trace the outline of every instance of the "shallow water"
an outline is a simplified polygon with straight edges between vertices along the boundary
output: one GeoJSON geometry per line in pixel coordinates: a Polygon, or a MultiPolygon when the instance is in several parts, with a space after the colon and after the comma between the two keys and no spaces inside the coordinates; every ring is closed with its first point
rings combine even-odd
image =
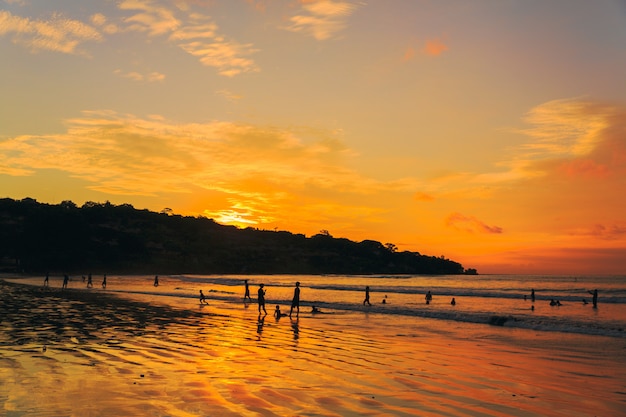
{"type": "MultiPolygon", "coordinates": [[[[172,305],[188,305],[189,299],[197,298],[200,288],[211,299],[239,306],[244,294],[243,280],[248,278],[253,301],[260,282],[265,284],[267,304],[273,311],[275,305],[281,305],[281,309],[289,308],[295,281],[301,281],[302,305],[308,311],[313,304],[337,315],[363,311],[364,289],[367,284],[371,287],[370,301],[374,305],[368,310],[380,314],[412,316],[488,324],[503,323],[507,326],[549,331],[602,335],[616,337],[626,337],[626,277],[617,276],[597,277],[498,275],[460,276],[345,276],[337,275],[315,276],[266,275],[260,276],[211,276],[182,275],[178,276],[161,276],[158,288],[152,285],[154,276],[108,276],[107,291],[146,296],[147,301],[158,296],[160,302],[172,305]],[[599,296],[598,308],[592,308],[590,291],[598,288],[599,296]],[[427,290],[433,293],[433,301],[427,306],[423,297],[427,290]],[[562,306],[550,306],[550,299],[558,300],[562,306]],[[530,300],[531,289],[535,289],[536,299],[534,303],[530,300]],[[454,308],[449,304],[453,296],[456,302],[454,308]]],[[[72,277],[69,288],[85,288],[82,277],[72,277]]],[[[51,277],[51,286],[61,287],[62,277],[51,277]]],[[[32,278],[25,281],[39,286],[44,278],[32,278]]],[[[99,286],[102,276],[94,277],[95,291],[102,290],[99,286]]]]}

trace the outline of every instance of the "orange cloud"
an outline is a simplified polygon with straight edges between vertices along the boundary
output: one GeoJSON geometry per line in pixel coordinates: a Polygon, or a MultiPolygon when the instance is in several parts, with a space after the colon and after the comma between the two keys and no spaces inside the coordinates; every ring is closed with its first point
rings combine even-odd
{"type": "Polygon", "coordinates": [[[456,212],[449,215],[446,219],[446,226],[450,227],[456,230],[464,231],[470,233],[478,233],[499,234],[503,233],[503,228],[496,226],[490,226],[472,216],[466,216],[460,213],[456,212]]]}
{"type": "Polygon", "coordinates": [[[438,56],[449,49],[447,45],[444,44],[442,40],[438,39],[430,39],[426,41],[422,50],[423,53],[430,56],[438,56]]]}
{"type": "Polygon", "coordinates": [[[435,197],[429,194],[422,192],[416,192],[414,195],[414,199],[418,201],[431,201],[435,200],[435,197]]]}

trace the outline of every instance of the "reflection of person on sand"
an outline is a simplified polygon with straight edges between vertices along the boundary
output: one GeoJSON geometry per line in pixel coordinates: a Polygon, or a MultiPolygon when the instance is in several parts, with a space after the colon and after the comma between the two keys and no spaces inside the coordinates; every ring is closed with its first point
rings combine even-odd
{"type": "Polygon", "coordinates": [[[598,290],[596,289],[592,292],[593,291],[588,291],[588,293],[592,295],[592,300],[593,308],[597,308],[598,294],[598,290]]]}
{"type": "Polygon", "coordinates": [[[158,287],[159,285],[159,279],[157,274],[154,279],[154,287],[158,287]]]}
{"type": "Polygon", "coordinates": [[[105,273],[103,279],[102,284],[102,288],[106,288],[107,284],[107,278],[105,273]]]}
{"type": "Polygon", "coordinates": [[[244,279],[245,287],[244,301],[246,301],[246,299],[250,301],[252,301],[250,294],[248,279],[244,279]]]}
{"type": "Polygon", "coordinates": [[[199,295],[200,293],[199,300],[200,304],[208,304],[208,302],[206,300],[205,295],[204,295],[202,290],[199,290],[199,295]]]}
{"type": "Polygon", "coordinates": [[[257,327],[257,332],[260,336],[263,331],[264,322],[265,318],[265,315],[263,315],[263,316],[259,314],[258,318],[257,327]]]}
{"type": "Polygon", "coordinates": [[[49,285],[49,273],[46,273],[45,278],[43,283],[44,287],[48,287],[49,285]]]}
{"type": "Polygon", "coordinates": [[[93,287],[92,276],[90,272],[88,275],[87,286],[87,288],[91,288],[93,287]]]}
{"type": "Polygon", "coordinates": [[[432,300],[432,295],[430,289],[425,296],[426,304],[430,304],[430,303],[432,300]]]}
{"type": "Polygon", "coordinates": [[[274,313],[274,317],[277,319],[281,318],[279,317],[284,317],[288,315],[286,313],[281,312],[279,304],[278,306],[277,304],[274,313]]]}
{"type": "Polygon", "coordinates": [[[299,315],[300,294],[300,282],[296,282],[296,286],[294,290],[294,293],[290,310],[289,316],[291,318],[294,307],[296,308],[296,314],[299,315]]]}
{"type": "Polygon", "coordinates": [[[368,286],[366,286],[365,291],[365,298],[363,302],[363,305],[367,304],[371,306],[370,299],[370,287],[368,286]]]}
{"type": "Polygon", "coordinates": [[[264,284],[260,284],[258,291],[258,298],[257,296],[258,307],[259,313],[261,313],[261,309],[263,309],[264,313],[267,314],[267,312],[265,308],[265,295],[264,284]]]}

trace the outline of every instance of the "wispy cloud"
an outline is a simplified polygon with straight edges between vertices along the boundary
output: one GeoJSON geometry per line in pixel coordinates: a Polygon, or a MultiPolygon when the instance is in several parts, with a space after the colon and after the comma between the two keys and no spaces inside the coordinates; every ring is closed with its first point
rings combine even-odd
{"type": "Polygon", "coordinates": [[[302,7],[298,14],[290,18],[290,24],[287,29],[294,32],[300,32],[312,36],[318,40],[326,40],[332,38],[346,27],[346,21],[354,12],[359,6],[357,3],[345,1],[325,0],[300,0],[302,7]]]}
{"type": "Polygon", "coordinates": [[[248,72],[256,72],[260,70],[254,61],[249,57],[259,51],[250,43],[242,43],[227,38],[218,32],[218,26],[209,16],[191,11],[186,8],[176,10],[157,5],[150,1],[144,2],[133,0],[125,0],[117,7],[133,13],[124,19],[125,30],[141,32],[153,37],[166,36],[183,50],[198,59],[203,65],[216,68],[220,75],[231,77],[248,72]]]}
{"type": "Polygon", "coordinates": [[[446,219],[446,226],[453,228],[453,229],[470,233],[476,233],[499,234],[503,233],[503,229],[498,226],[490,226],[475,217],[461,214],[461,213],[456,212],[449,215],[446,219]]]}
{"type": "Polygon", "coordinates": [[[436,38],[432,39],[427,39],[422,49],[422,53],[432,56],[439,56],[444,52],[448,50],[448,46],[441,39],[436,38]]]}
{"type": "Polygon", "coordinates": [[[165,80],[165,75],[159,72],[141,73],[134,71],[126,72],[118,69],[113,72],[118,76],[140,82],[159,82],[165,80]]]}
{"type": "MultiPolygon", "coordinates": [[[[358,195],[387,189],[386,184],[364,177],[345,167],[343,161],[350,152],[332,132],[310,131],[306,129],[287,129],[221,122],[181,124],[170,122],[158,116],[143,118],[106,111],[85,113],[83,117],[67,121],[67,133],[55,135],[24,135],[0,141],[0,172],[10,175],[31,175],[42,169],[54,169],[89,182],[91,189],[111,194],[130,195],[159,195],[163,193],[188,193],[202,190],[228,196],[231,200],[231,207],[220,206],[220,210],[231,210],[255,217],[254,222],[276,217],[279,205],[289,201],[296,208],[308,199],[313,206],[316,202],[316,194],[358,195]]],[[[329,215],[343,211],[336,208],[329,215]]]]}
{"type": "Polygon", "coordinates": [[[174,11],[165,7],[158,5],[151,1],[127,0],[123,0],[118,5],[119,9],[124,10],[133,11],[132,15],[123,19],[129,30],[145,32],[153,36],[168,34],[176,30],[182,24],[175,16],[174,11]]]}
{"type": "Polygon", "coordinates": [[[530,140],[519,148],[514,158],[504,163],[519,178],[542,175],[549,171],[570,176],[579,174],[599,177],[603,177],[616,170],[621,172],[626,166],[626,141],[623,133],[626,128],[626,109],[618,106],[576,99],[553,100],[530,110],[524,119],[531,127],[515,131],[527,136],[530,140]]]}
{"type": "Polygon", "coordinates": [[[13,43],[25,46],[32,52],[51,51],[69,54],[76,54],[85,53],[78,48],[82,43],[102,40],[102,36],[98,30],[91,26],[77,20],[66,18],[59,14],[53,14],[49,20],[32,19],[16,16],[7,11],[0,11],[0,36],[11,35],[13,43]]]}

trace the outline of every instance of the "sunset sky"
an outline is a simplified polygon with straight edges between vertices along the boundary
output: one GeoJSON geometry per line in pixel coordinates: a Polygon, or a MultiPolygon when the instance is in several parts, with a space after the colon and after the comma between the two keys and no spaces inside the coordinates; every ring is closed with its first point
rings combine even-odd
{"type": "Polygon", "coordinates": [[[622,0],[152,0],[0,0],[0,196],[56,204],[62,201],[128,203],[137,208],[214,218],[218,223],[314,235],[322,230],[356,241],[371,239],[423,254],[448,257],[482,273],[626,274],[626,2],[622,0]]]}

